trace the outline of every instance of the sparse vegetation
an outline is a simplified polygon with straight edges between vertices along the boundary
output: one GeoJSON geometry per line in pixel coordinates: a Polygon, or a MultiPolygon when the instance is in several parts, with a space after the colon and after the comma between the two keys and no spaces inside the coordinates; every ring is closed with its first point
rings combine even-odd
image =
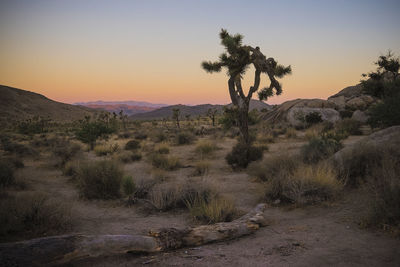
{"type": "Polygon", "coordinates": [[[153,154],[151,155],[150,156],[150,160],[152,165],[157,168],[165,170],[170,171],[178,169],[181,165],[178,158],[174,156],[168,156],[161,154],[153,154]]]}
{"type": "Polygon", "coordinates": [[[194,135],[188,132],[179,132],[176,136],[176,144],[178,145],[182,145],[191,144],[194,140],[194,135]]]}
{"type": "Polygon", "coordinates": [[[136,187],[133,179],[132,176],[124,176],[122,180],[122,185],[123,191],[126,196],[130,196],[136,191],[136,187]]]}
{"type": "Polygon", "coordinates": [[[263,151],[261,148],[253,146],[248,147],[248,145],[243,142],[239,141],[233,148],[231,152],[226,156],[226,160],[228,164],[232,166],[233,169],[246,168],[249,163],[260,159],[263,157],[263,151]]]}
{"type": "Polygon", "coordinates": [[[203,175],[207,174],[210,168],[211,163],[207,160],[202,160],[195,163],[195,168],[194,175],[203,175]]]}
{"type": "Polygon", "coordinates": [[[9,186],[15,183],[14,170],[13,166],[12,166],[11,162],[8,161],[3,159],[0,159],[0,188],[3,187],[9,186]]]}
{"type": "Polygon", "coordinates": [[[336,140],[332,138],[325,136],[320,137],[312,138],[309,143],[302,147],[302,152],[301,150],[302,157],[304,162],[309,163],[315,163],[327,158],[332,155],[336,152],[342,147],[340,143],[336,140]]]}
{"type": "Polygon", "coordinates": [[[97,156],[104,156],[113,154],[119,150],[119,145],[115,143],[116,144],[101,144],[97,145],[94,147],[94,151],[97,156]]]}
{"type": "Polygon", "coordinates": [[[131,140],[127,142],[125,146],[125,150],[136,150],[140,148],[140,142],[137,140],[131,140]]]}
{"type": "Polygon", "coordinates": [[[211,141],[207,140],[200,140],[196,145],[195,152],[201,157],[199,158],[204,158],[212,156],[212,155],[217,148],[217,145],[211,141]]]}

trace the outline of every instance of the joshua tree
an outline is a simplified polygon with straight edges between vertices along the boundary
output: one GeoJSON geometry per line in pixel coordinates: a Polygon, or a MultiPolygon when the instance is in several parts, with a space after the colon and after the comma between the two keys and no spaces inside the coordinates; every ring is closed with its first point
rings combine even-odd
{"type": "Polygon", "coordinates": [[[207,113],[208,117],[212,120],[212,126],[215,126],[215,117],[218,110],[214,108],[209,108],[211,109],[208,109],[207,113]]]}
{"type": "Polygon", "coordinates": [[[223,67],[227,68],[229,94],[233,105],[238,111],[238,121],[241,134],[245,147],[250,148],[251,142],[248,129],[248,114],[250,101],[254,93],[258,91],[258,96],[260,100],[265,100],[274,94],[279,95],[283,92],[280,84],[276,79],[291,73],[291,66],[286,67],[278,64],[273,58],[266,58],[261,51],[259,47],[253,47],[242,44],[243,36],[239,34],[231,35],[223,28],[219,35],[222,44],[226,51],[220,55],[219,60],[215,62],[205,61],[202,64],[203,69],[209,73],[220,72],[223,67]],[[241,81],[249,65],[253,65],[255,69],[254,83],[249,89],[247,95],[243,92],[241,81]],[[270,81],[270,85],[264,88],[259,91],[260,81],[260,77],[262,73],[266,74],[270,81]]]}
{"type": "Polygon", "coordinates": [[[173,120],[176,120],[176,124],[179,129],[180,127],[180,123],[179,119],[180,113],[180,109],[178,108],[173,108],[173,117],[172,115],[173,120]]]}

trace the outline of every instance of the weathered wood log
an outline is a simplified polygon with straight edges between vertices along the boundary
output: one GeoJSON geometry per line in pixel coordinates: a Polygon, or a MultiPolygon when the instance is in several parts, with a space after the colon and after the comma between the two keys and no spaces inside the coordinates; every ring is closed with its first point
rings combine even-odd
{"type": "Polygon", "coordinates": [[[179,248],[189,246],[197,246],[213,242],[237,238],[252,233],[261,227],[266,225],[266,221],[263,213],[267,204],[258,204],[256,208],[247,214],[240,218],[231,222],[213,224],[183,229],[167,228],[156,231],[150,231],[149,236],[137,235],[100,235],[96,236],[90,235],[66,235],[40,238],[18,242],[0,244],[0,263],[5,266],[29,266],[46,265],[66,263],[74,260],[132,252],[143,253],[151,253],[179,248]]]}

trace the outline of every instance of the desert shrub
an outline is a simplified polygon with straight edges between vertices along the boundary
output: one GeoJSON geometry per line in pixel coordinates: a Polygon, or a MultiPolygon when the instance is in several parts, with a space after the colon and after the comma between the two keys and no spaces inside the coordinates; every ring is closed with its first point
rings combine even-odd
{"type": "Polygon", "coordinates": [[[237,211],[235,207],[234,202],[230,199],[224,198],[220,196],[215,196],[208,200],[200,197],[196,197],[192,203],[187,203],[187,206],[190,212],[191,216],[200,221],[210,224],[221,222],[228,222],[233,220],[237,214],[237,211]]]}
{"type": "Polygon", "coordinates": [[[105,121],[99,120],[94,121],[90,121],[90,119],[86,120],[81,122],[77,128],[75,130],[75,134],[78,140],[82,141],[84,143],[89,144],[91,149],[93,149],[96,141],[99,137],[106,136],[113,133],[117,131],[116,126],[105,121]]]}
{"type": "Polygon", "coordinates": [[[35,116],[35,117],[28,119],[24,121],[18,122],[17,127],[17,131],[22,134],[26,135],[30,135],[42,133],[46,132],[50,119],[46,119],[39,116],[35,116]]]}
{"type": "Polygon", "coordinates": [[[299,166],[300,162],[298,158],[294,156],[282,155],[276,155],[263,160],[263,161],[251,163],[247,169],[248,175],[254,176],[258,178],[262,181],[269,181],[275,177],[284,176],[285,172],[287,174],[293,173],[295,169],[299,166]]]}
{"type": "Polygon", "coordinates": [[[123,176],[123,172],[121,168],[118,164],[113,161],[103,160],[104,161],[90,162],[92,163],[81,164],[78,173],[78,184],[80,191],[81,195],[89,199],[109,199],[118,198],[120,195],[120,191],[121,181],[123,176]]]}
{"type": "Polygon", "coordinates": [[[341,118],[343,119],[347,118],[351,118],[354,112],[351,110],[345,109],[347,110],[340,110],[339,113],[341,118]]]}
{"type": "Polygon", "coordinates": [[[152,165],[157,168],[170,171],[178,169],[181,165],[178,158],[174,156],[167,156],[163,154],[151,154],[149,157],[152,165]]]}
{"type": "Polygon", "coordinates": [[[133,194],[134,197],[139,199],[143,199],[147,198],[152,190],[153,187],[157,184],[157,180],[155,178],[151,177],[139,177],[135,178],[135,190],[133,194]]]}
{"type": "Polygon", "coordinates": [[[169,144],[163,143],[161,144],[159,144],[155,149],[155,151],[161,154],[169,154],[170,150],[170,149],[168,145],[169,144]]]}
{"type": "Polygon", "coordinates": [[[101,144],[97,145],[94,147],[94,151],[97,156],[104,156],[115,153],[116,152],[119,150],[119,146],[116,142],[115,144],[101,144]]]}
{"type": "Polygon", "coordinates": [[[200,158],[203,158],[211,156],[217,148],[217,146],[215,143],[208,140],[201,140],[196,144],[195,151],[195,152],[199,154],[200,158]]]}
{"type": "Polygon", "coordinates": [[[16,196],[8,197],[0,201],[0,241],[9,241],[21,238],[25,239],[40,236],[56,234],[64,232],[72,227],[72,222],[69,205],[68,206],[61,202],[54,202],[44,195],[36,193],[24,193],[16,196]]]}
{"type": "Polygon", "coordinates": [[[136,150],[140,148],[140,142],[137,140],[131,140],[127,142],[125,146],[125,150],[136,150]]]}
{"type": "Polygon", "coordinates": [[[62,171],[63,175],[68,176],[74,177],[78,174],[79,166],[79,162],[69,161],[65,163],[63,168],[62,171]]]}
{"type": "Polygon", "coordinates": [[[345,136],[352,135],[361,135],[362,133],[360,129],[361,123],[358,121],[352,119],[346,118],[336,123],[334,129],[337,134],[341,134],[345,136]]]}
{"type": "Polygon", "coordinates": [[[52,148],[52,152],[54,156],[59,160],[56,164],[58,166],[64,166],[66,162],[70,161],[74,156],[81,152],[81,146],[78,144],[69,142],[68,140],[64,139],[57,139],[57,141],[55,141],[54,145],[52,148]]]}
{"type": "Polygon", "coordinates": [[[208,203],[211,199],[211,197],[216,194],[213,189],[207,185],[203,183],[188,182],[184,183],[168,183],[158,184],[157,186],[153,187],[149,195],[149,199],[158,210],[165,211],[178,208],[186,208],[190,205],[193,205],[194,201],[198,198],[205,199],[208,203]]]}
{"type": "Polygon", "coordinates": [[[122,151],[117,155],[117,159],[122,162],[124,163],[128,163],[141,160],[142,156],[139,152],[129,151],[122,151]]]}
{"type": "Polygon", "coordinates": [[[179,132],[176,136],[175,140],[177,145],[182,145],[191,144],[194,140],[194,135],[188,132],[179,132]]]}
{"type": "Polygon", "coordinates": [[[257,138],[257,141],[260,143],[266,143],[266,144],[270,143],[274,143],[275,139],[274,135],[272,133],[271,131],[271,133],[267,133],[257,138]]]}
{"type": "Polygon", "coordinates": [[[15,183],[14,170],[14,168],[11,162],[8,161],[3,159],[0,159],[0,188],[3,187],[9,186],[15,183]]]}
{"type": "Polygon", "coordinates": [[[202,160],[197,162],[196,161],[194,168],[195,166],[194,175],[204,175],[208,173],[210,166],[210,162],[206,160],[202,160]]]}
{"type": "Polygon", "coordinates": [[[266,196],[268,200],[273,201],[278,199],[285,203],[308,204],[316,203],[334,198],[340,191],[342,186],[337,179],[336,174],[331,166],[325,163],[319,163],[321,164],[311,166],[302,164],[297,167],[291,172],[284,171],[278,173],[281,175],[273,176],[266,184],[266,196]]]}
{"type": "Polygon", "coordinates": [[[303,146],[301,150],[301,154],[304,162],[309,163],[315,163],[332,155],[336,152],[341,148],[341,143],[336,140],[323,136],[322,137],[312,138],[309,142],[309,143],[303,146]]]}
{"type": "Polygon", "coordinates": [[[1,158],[0,161],[4,161],[10,163],[12,167],[16,169],[23,168],[25,166],[21,158],[16,155],[9,155],[11,156],[6,156],[1,158]]]}
{"type": "Polygon", "coordinates": [[[368,123],[375,127],[387,127],[395,125],[400,125],[400,104],[399,106],[400,100],[400,79],[399,79],[397,87],[398,93],[390,96],[384,97],[382,102],[375,105],[370,108],[369,113],[370,117],[368,123]]]}
{"type": "Polygon", "coordinates": [[[378,147],[374,145],[365,143],[353,147],[353,148],[345,151],[341,153],[340,158],[336,158],[335,162],[339,171],[339,176],[345,185],[351,187],[358,187],[366,182],[367,177],[376,169],[380,169],[382,164],[382,159],[383,155],[388,154],[394,159],[400,160],[400,153],[395,148],[391,148],[386,146],[382,146],[378,147]]]}
{"type": "Polygon", "coordinates": [[[292,128],[287,128],[285,134],[286,138],[296,138],[297,136],[297,134],[296,129],[292,128]]]}
{"type": "Polygon", "coordinates": [[[4,135],[0,137],[0,141],[4,151],[22,156],[34,156],[38,155],[38,152],[34,149],[26,145],[14,142],[13,142],[9,136],[4,135]]]}
{"type": "Polygon", "coordinates": [[[311,112],[305,115],[305,122],[308,124],[306,125],[311,125],[319,123],[323,121],[320,113],[318,112],[311,112]]]}
{"type": "Polygon", "coordinates": [[[226,159],[227,163],[232,166],[233,169],[246,168],[249,163],[260,159],[263,157],[263,151],[261,148],[253,146],[248,147],[244,142],[240,141],[233,147],[231,152],[227,154],[226,159]]]}
{"type": "Polygon", "coordinates": [[[154,132],[151,137],[152,140],[157,143],[167,141],[168,137],[166,133],[165,134],[163,130],[158,130],[154,132]]]}
{"type": "Polygon", "coordinates": [[[159,169],[155,169],[151,171],[151,175],[153,179],[154,178],[156,182],[163,182],[167,180],[168,176],[168,172],[164,170],[159,169]]]}
{"type": "Polygon", "coordinates": [[[133,135],[128,131],[125,131],[118,134],[119,139],[120,138],[126,138],[124,139],[129,138],[133,135]]]}
{"type": "Polygon", "coordinates": [[[367,178],[367,183],[366,187],[369,193],[368,200],[369,213],[363,222],[368,226],[387,228],[388,225],[397,228],[394,232],[400,233],[400,160],[387,153],[383,154],[381,160],[381,164],[372,169],[370,174],[367,178]]]}
{"type": "Polygon", "coordinates": [[[148,135],[145,133],[137,133],[134,135],[135,139],[139,140],[143,140],[147,139],[148,135]]]}
{"type": "Polygon", "coordinates": [[[131,196],[136,190],[135,184],[133,179],[132,176],[124,176],[122,180],[122,185],[123,191],[126,196],[131,196]]]}

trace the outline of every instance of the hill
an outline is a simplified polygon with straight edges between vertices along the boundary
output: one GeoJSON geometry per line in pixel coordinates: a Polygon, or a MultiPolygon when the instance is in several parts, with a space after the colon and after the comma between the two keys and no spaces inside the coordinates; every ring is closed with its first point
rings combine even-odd
{"type": "Polygon", "coordinates": [[[95,109],[107,111],[112,113],[113,112],[117,113],[117,114],[122,110],[124,114],[128,115],[128,116],[140,113],[148,112],[156,109],[158,108],[146,106],[134,106],[123,104],[86,104],[82,106],[95,109]]]}
{"type": "Polygon", "coordinates": [[[89,115],[95,112],[95,110],[85,107],[67,104],[54,101],[40,94],[16,88],[0,85],[0,122],[5,123],[20,120],[24,120],[35,116],[39,116],[49,118],[55,121],[64,122],[76,120],[83,118],[85,115],[89,115]]]}
{"type": "MultiPolygon", "coordinates": [[[[130,119],[135,120],[147,120],[156,119],[171,118],[173,113],[173,108],[180,108],[181,116],[184,117],[189,114],[191,117],[195,117],[199,115],[204,115],[207,113],[208,109],[213,108],[218,110],[218,112],[222,112],[224,105],[201,104],[203,105],[188,106],[186,105],[173,105],[164,107],[148,112],[137,114],[130,116],[130,119]]],[[[257,109],[257,110],[266,109],[270,109],[271,106],[261,101],[255,100],[251,100],[250,105],[250,110],[257,109]]]]}

